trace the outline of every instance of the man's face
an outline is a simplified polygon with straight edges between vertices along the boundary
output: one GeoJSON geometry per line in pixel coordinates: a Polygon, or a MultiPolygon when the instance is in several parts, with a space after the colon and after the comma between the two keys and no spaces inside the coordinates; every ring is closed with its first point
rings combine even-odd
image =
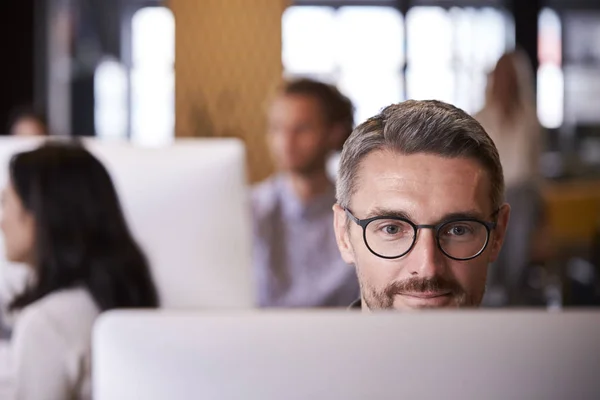
{"type": "Polygon", "coordinates": [[[304,95],[281,95],[275,99],[270,108],[268,115],[268,142],[273,157],[278,168],[286,172],[292,172],[307,175],[324,170],[327,157],[332,150],[333,142],[331,127],[327,122],[318,100],[310,96],[304,95]]]}
{"type": "Polygon", "coordinates": [[[486,222],[498,221],[497,227],[491,231],[489,242],[483,252],[476,258],[466,261],[457,261],[446,256],[437,245],[436,234],[432,229],[419,229],[414,247],[405,255],[396,259],[384,259],[373,254],[365,245],[362,228],[348,219],[341,206],[335,205],[335,229],[339,247],[345,261],[356,266],[361,288],[363,306],[372,309],[404,309],[478,306],[481,302],[485,289],[488,264],[496,259],[502,244],[510,210],[505,204],[495,216],[490,197],[490,182],[487,172],[476,161],[465,158],[447,158],[425,154],[403,155],[389,151],[376,151],[366,156],[358,170],[357,189],[350,202],[350,210],[359,220],[381,215],[404,215],[415,224],[436,225],[461,215],[473,217],[486,222]]]}

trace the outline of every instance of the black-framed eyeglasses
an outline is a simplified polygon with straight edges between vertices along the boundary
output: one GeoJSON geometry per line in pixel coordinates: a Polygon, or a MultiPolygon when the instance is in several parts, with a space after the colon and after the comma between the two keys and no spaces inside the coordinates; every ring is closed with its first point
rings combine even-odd
{"type": "MultiPolygon", "coordinates": [[[[434,231],[438,248],[448,257],[454,260],[465,261],[473,259],[483,253],[489,243],[491,231],[497,227],[497,222],[487,222],[472,218],[461,218],[444,221],[436,225],[418,225],[407,219],[393,216],[377,216],[366,219],[359,219],[352,214],[350,210],[345,208],[347,216],[363,229],[363,239],[370,252],[379,257],[386,259],[397,259],[409,253],[415,245],[419,229],[430,229],[434,231]]],[[[496,210],[492,215],[493,218],[500,210],[496,210]]]]}

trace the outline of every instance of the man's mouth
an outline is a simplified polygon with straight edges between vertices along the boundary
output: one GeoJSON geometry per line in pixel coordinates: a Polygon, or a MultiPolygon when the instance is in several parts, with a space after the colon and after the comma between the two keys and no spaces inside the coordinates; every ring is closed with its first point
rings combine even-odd
{"type": "Polygon", "coordinates": [[[421,299],[432,299],[440,297],[450,296],[453,293],[450,291],[440,291],[436,292],[406,292],[398,293],[403,296],[416,298],[421,299]]]}

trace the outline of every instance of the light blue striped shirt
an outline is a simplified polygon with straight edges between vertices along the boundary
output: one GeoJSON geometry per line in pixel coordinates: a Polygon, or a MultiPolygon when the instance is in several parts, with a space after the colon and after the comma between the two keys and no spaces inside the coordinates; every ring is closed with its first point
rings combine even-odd
{"type": "Polygon", "coordinates": [[[252,194],[252,202],[254,229],[254,266],[258,284],[259,304],[263,306],[286,307],[348,307],[359,295],[359,288],[354,267],[346,264],[341,258],[336,242],[333,227],[333,214],[332,207],[335,202],[335,191],[333,183],[325,193],[305,205],[297,197],[283,176],[278,175],[254,187],[252,194]]]}

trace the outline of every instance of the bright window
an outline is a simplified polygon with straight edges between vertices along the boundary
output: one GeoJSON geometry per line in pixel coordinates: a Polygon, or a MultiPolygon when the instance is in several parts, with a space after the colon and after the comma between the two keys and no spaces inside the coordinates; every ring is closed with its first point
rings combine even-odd
{"type": "Polygon", "coordinates": [[[562,28],[560,19],[557,13],[553,10],[547,8],[542,10],[539,17],[539,68],[537,72],[538,87],[537,94],[537,103],[538,117],[542,125],[547,128],[558,128],[563,124],[564,114],[564,78],[562,68],[562,51],[561,44],[562,28]]]}
{"type": "Polygon", "coordinates": [[[174,70],[175,24],[172,12],[164,7],[146,7],[137,11],[132,17],[131,32],[132,65],[129,71],[123,64],[111,59],[103,61],[97,68],[95,74],[95,125],[98,138],[129,138],[134,142],[141,145],[154,146],[168,144],[174,138],[174,70]]]}
{"type": "Polygon", "coordinates": [[[134,14],[132,22],[132,51],[133,55],[131,75],[131,139],[138,144],[155,146],[168,143],[174,139],[174,71],[175,37],[175,22],[172,12],[164,7],[148,7],[141,9],[134,14]]]}
{"type": "Polygon", "coordinates": [[[337,8],[322,6],[292,6],[283,15],[283,63],[286,76],[307,76],[336,84],[355,103],[357,123],[375,114],[384,106],[409,98],[418,99],[436,99],[453,103],[471,113],[477,112],[483,105],[487,73],[492,69],[500,56],[514,45],[514,37],[507,13],[493,8],[444,8],[427,6],[411,8],[405,18],[396,8],[383,6],[345,6],[337,8]],[[406,50],[404,43],[405,23],[406,27],[406,50]]]}
{"type": "Polygon", "coordinates": [[[407,97],[415,99],[436,99],[452,103],[473,114],[483,107],[486,81],[486,75],[493,67],[502,54],[513,45],[509,30],[509,20],[503,11],[492,8],[461,8],[455,7],[448,10],[440,7],[425,6],[411,8],[406,16],[408,43],[407,81],[407,97]]]}
{"type": "Polygon", "coordinates": [[[95,114],[95,128],[97,136],[104,139],[123,139],[127,137],[127,128],[128,122],[127,109],[127,72],[124,66],[116,60],[108,59],[101,62],[96,69],[94,80],[95,114]]]}
{"type": "Polygon", "coordinates": [[[282,22],[283,42],[283,63],[286,77],[306,76],[337,84],[342,92],[352,100],[356,108],[355,121],[360,122],[373,115],[388,104],[401,101],[403,97],[403,83],[402,70],[404,61],[403,16],[393,7],[350,6],[337,8],[316,6],[292,6],[284,13],[282,22]]]}

